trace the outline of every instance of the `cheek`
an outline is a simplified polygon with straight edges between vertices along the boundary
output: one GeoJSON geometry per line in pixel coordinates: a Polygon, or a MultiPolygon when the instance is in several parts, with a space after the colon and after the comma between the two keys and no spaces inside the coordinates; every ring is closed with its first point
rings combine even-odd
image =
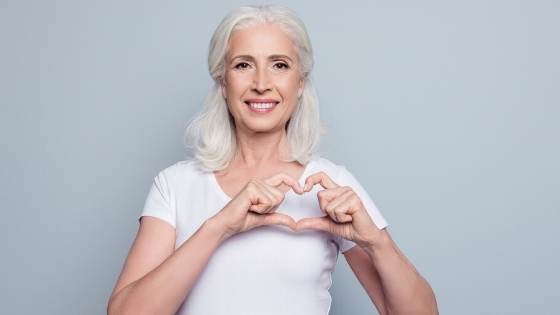
{"type": "Polygon", "coordinates": [[[229,74],[231,75],[227,75],[226,80],[227,83],[226,88],[228,94],[231,95],[238,95],[243,92],[249,87],[251,83],[251,79],[247,76],[236,74],[229,74]]]}
{"type": "Polygon", "coordinates": [[[299,82],[297,77],[290,77],[288,78],[284,78],[280,81],[278,83],[278,87],[282,92],[283,96],[287,98],[297,98],[297,95],[299,86],[299,82]]]}

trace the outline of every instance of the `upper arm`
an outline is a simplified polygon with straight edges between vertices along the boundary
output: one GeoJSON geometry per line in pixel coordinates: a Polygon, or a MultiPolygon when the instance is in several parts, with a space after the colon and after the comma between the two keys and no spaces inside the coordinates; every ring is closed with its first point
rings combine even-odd
{"type": "Polygon", "coordinates": [[[141,278],[161,264],[168,257],[173,254],[175,245],[175,228],[168,223],[160,219],[149,216],[143,216],[140,221],[140,225],[135,239],[131,247],[119,277],[111,295],[111,299],[123,288],[127,286],[131,283],[141,278]]]}
{"type": "MultiPolygon", "coordinates": [[[[365,251],[359,246],[355,246],[344,253],[346,260],[354,273],[379,312],[379,314],[384,315],[388,314],[385,303],[385,298],[380,277],[375,266],[365,251]]],[[[381,233],[388,233],[383,229],[381,233]]]]}

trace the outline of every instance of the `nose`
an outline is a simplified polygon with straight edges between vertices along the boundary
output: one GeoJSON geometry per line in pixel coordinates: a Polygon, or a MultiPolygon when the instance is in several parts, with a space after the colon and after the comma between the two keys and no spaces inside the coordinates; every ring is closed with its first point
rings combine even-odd
{"type": "Polygon", "coordinates": [[[270,82],[268,74],[266,67],[259,67],[255,73],[253,80],[253,89],[262,94],[263,93],[271,89],[270,86],[270,82]]]}

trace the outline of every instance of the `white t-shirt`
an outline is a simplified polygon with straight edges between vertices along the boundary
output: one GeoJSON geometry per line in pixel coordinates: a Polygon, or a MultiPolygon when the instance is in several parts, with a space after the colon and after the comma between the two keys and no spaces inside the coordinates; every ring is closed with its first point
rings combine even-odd
{"type": "MultiPolygon", "coordinates": [[[[297,233],[282,225],[268,225],[234,235],[221,244],[214,253],[192,289],[176,314],[181,315],[235,315],[260,314],[323,315],[328,314],[331,304],[329,289],[332,283],[331,274],[334,270],[339,253],[349,250],[355,243],[322,231],[307,230],[297,233]]],[[[176,249],[194,233],[204,221],[221,210],[231,199],[221,188],[212,172],[201,172],[194,160],[183,160],[161,170],[155,178],[140,216],[152,216],[167,222],[176,229],[176,249]]],[[[317,157],[307,164],[299,182],[302,188],[307,177],[322,170],[340,186],[349,186],[357,193],[375,224],[381,229],[385,228],[388,224],[368,194],[344,165],[338,165],[323,157],[317,157]]],[[[290,189],[286,194],[283,202],[276,212],[288,214],[296,220],[306,217],[319,217],[324,215],[319,206],[317,192],[323,189],[318,183],[310,192],[300,196],[290,189]]]]}

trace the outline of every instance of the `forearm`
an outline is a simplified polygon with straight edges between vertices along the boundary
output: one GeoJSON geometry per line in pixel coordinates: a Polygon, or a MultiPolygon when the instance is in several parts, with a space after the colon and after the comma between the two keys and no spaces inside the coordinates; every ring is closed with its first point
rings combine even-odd
{"type": "Polygon", "coordinates": [[[127,314],[174,314],[190,291],[215,250],[222,240],[221,231],[211,220],[207,220],[200,226],[198,230],[161,264],[143,277],[127,286],[117,293],[109,304],[108,315],[127,314]]]}
{"type": "Polygon", "coordinates": [[[385,303],[390,315],[424,314],[429,315],[439,314],[435,297],[432,289],[426,280],[420,275],[416,269],[404,255],[393,241],[384,232],[383,235],[376,245],[369,246],[364,248],[375,265],[380,277],[385,297],[385,303]]]}

